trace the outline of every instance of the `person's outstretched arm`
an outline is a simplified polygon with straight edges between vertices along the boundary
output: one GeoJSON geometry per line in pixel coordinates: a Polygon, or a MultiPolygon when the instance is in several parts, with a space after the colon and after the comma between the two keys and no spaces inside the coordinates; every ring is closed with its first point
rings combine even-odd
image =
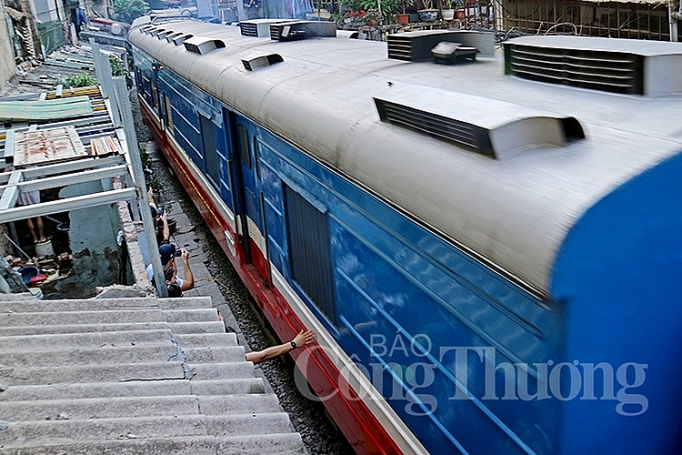
{"type": "Polygon", "coordinates": [[[279,345],[271,347],[261,351],[250,352],[246,354],[246,360],[256,364],[278,357],[287,353],[294,349],[299,348],[311,342],[315,339],[315,332],[310,330],[306,331],[302,330],[296,335],[292,341],[279,345]]]}
{"type": "Polygon", "coordinates": [[[181,254],[183,262],[183,281],[182,285],[181,290],[184,291],[194,288],[194,279],[193,274],[190,267],[189,260],[189,252],[184,248],[180,248],[181,254]]]}

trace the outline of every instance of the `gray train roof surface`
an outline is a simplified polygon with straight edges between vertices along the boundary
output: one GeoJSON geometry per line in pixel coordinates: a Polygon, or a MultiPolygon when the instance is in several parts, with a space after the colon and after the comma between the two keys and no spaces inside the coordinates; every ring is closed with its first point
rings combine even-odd
{"type": "MultiPolygon", "coordinates": [[[[202,89],[216,97],[413,216],[544,293],[550,294],[551,272],[555,256],[569,230],[586,210],[626,181],[682,151],[682,98],[679,94],[657,98],[615,94],[530,81],[504,75],[503,59],[479,57],[478,62],[454,66],[388,60],[385,42],[332,38],[286,42],[242,36],[238,27],[179,20],[157,25],[164,29],[223,41],[226,46],[202,55],[133,29],[129,41],[202,89]],[[558,145],[534,145],[508,151],[499,159],[492,159],[420,133],[380,121],[374,97],[415,103],[452,118],[479,116],[491,124],[505,124],[534,117],[576,118],[587,138],[558,145]],[[241,61],[274,53],[282,55],[284,62],[254,71],[247,71],[241,61]]],[[[650,43],[675,46],[662,53],[681,54],[682,48],[676,43],[650,43]]],[[[633,47],[646,47],[650,45],[629,40],[633,47]]],[[[590,46],[601,42],[589,39],[590,46]]]]}

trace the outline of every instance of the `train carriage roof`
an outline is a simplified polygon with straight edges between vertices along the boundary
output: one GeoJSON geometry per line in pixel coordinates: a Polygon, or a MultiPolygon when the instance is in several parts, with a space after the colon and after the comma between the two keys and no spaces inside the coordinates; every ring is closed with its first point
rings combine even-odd
{"type": "MultiPolygon", "coordinates": [[[[407,62],[388,59],[386,43],[338,38],[327,38],[288,42],[241,36],[239,28],[186,20],[164,23],[162,28],[220,41],[226,46],[201,55],[132,28],[128,39],[136,46],[193,83],[345,175],[362,184],[391,203],[542,292],[549,294],[552,265],[564,238],[584,212],[617,187],[682,150],[682,97],[678,94],[657,97],[624,95],[536,82],[505,75],[502,59],[481,57],[474,63],[459,65],[439,65],[429,62],[407,62]],[[415,106],[440,116],[491,126],[501,145],[520,140],[495,159],[417,131],[381,121],[374,98],[415,106]],[[559,144],[549,141],[546,130],[564,119],[577,119],[586,138],[559,144]],[[249,72],[241,61],[279,53],[284,62],[249,72]],[[520,136],[540,137],[525,146],[520,136]]],[[[657,45],[677,43],[637,43],[650,55],[680,54],[680,46],[659,51],[657,45]]],[[[600,41],[583,41],[597,47],[600,41]]]]}

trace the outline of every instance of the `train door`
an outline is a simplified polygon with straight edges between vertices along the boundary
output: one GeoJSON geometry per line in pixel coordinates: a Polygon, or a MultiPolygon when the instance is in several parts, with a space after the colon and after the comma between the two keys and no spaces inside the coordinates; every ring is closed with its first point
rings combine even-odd
{"type": "Polygon", "coordinates": [[[241,116],[235,115],[236,146],[239,171],[241,176],[242,222],[242,231],[244,235],[244,248],[246,255],[246,262],[252,265],[267,283],[271,283],[264,204],[264,199],[262,190],[258,152],[258,146],[255,127],[241,116]]]}
{"type": "Polygon", "coordinates": [[[152,107],[156,114],[160,119],[160,114],[159,87],[159,77],[158,73],[161,65],[156,62],[152,62],[152,71],[150,79],[151,91],[151,95],[152,107]]]}

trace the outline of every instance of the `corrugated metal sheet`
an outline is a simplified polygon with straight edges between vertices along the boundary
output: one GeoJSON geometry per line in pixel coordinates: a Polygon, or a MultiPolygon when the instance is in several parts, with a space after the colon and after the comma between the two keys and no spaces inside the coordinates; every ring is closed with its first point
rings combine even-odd
{"type": "Polygon", "coordinates": [[[66,161],[80,158],[89,157],[84,147],[74,126],[67,126],[35,131],[19,132],[15,133],[14,148],[14,166],[19,167],[42,163],[66,161]]]}
{"type": "Polygon", "coordinates": [[[11,121],[15,122],[26,121],[43,121],[47,120],[54,121],[85,116],[92,114],[93,110],[88,96],[79,96],[62,99],[58,99],[41,101],[40,100],[20,101],[4,101],[0,102],[0,121],[11,121]]]}

